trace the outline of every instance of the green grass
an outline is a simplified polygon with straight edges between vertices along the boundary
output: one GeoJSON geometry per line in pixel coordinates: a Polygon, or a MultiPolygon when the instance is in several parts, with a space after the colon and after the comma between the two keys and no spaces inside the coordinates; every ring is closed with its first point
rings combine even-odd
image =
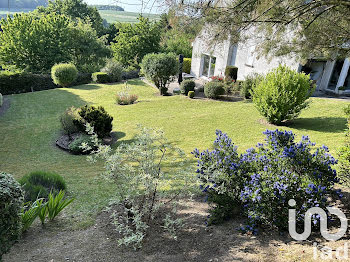
{"type": "MultiPolygon", "coordinates": [[[[93,220],[94,215],[108,203],[108,199],[113,195],[114,187],[99,177],[103,169],[100,163],[93,165],[88,163],[85,156],[77,156],[68,154],[55,146],[55,140],[60,136],[60,128],[59,117],[67,107],[88,104],[102,105],[114,118],[112,131],[117,132],[120,142],[132,140],[137,131],[138,123],[148,127],[162,128],[171,142],[185,151],[191,157],[190,153],[194,148],[205,149],[211,146],[215,136],[215,130],[220,129],[227,133],[239,147],[240,152],[264,140],[262,132],[267,129],[276,129],[276,126],[265,125],[261,117],[251,102],[226,102],[202,100],[193,100],[183,96],[161,97],[155,89],[138,80],[130,81],[133,90],[139,97],[139,102],[133,105],[123,106],[115,105],[115,94],[123,88],[123,84],[102,85],[92,84],[69,88],[65,88],[8,96],[11,100],[11,106],[4,116],[0,116],[0,170],[13,174],[17,179],[32,171],[39,170],[56,172],[65,177],[69,194],[77,199],[68,209],[67,214],[83,224],[89,225],[93,220]]],[[[348,103],[341,100],[317,98],[312,98],[312,103],[291,126],[278,128],[291,130],[297,134],[297,140],[303,135],[309,135],[311,139],[319,145],[325,144],[330,147],[331,153],[335,154],[344,141],[344,132],[346,128],[346,120],[341,109],[348,103]]]]}
{"type": "MultiPolygon", "coordinates": [[[[134,23],[138,22],[139,13],[122,11],[106,10],[99,10],[99,12],[103,19],[107,19],[105,20],[109,23],[121,22],[124,23],[134,23]]],[[[156,14],[143,14],[143,16],[148,18],[151,20],[157,20],[161,17],[160,16],[156,14]]]]}

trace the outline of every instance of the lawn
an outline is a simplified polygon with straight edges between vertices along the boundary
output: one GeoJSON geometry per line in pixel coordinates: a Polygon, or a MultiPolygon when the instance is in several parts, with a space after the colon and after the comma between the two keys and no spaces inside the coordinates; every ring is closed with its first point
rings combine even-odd
{"type": "MultiPolygon", "coordinates": [[[[55,140],[60,136],[60,128],[59,117],[67,107],[87,104],[102,105],[114,117],[113,128],[119,139],[118,143],[132,140],[137,131],[137,125],[141,124],[148,127],[162,128],[171,142],[185,151],[191,157],[190,153],[194,148],[205,149],[210,147],[215,137],[215,129],[226,131],[242,151],[263,140],[263,131],[267,129],[276,129],[276,126],[266,125],[252,103],[248,101],[234,102],[225,102],[208,100],[190,99],[183,96],[161,97],[155,88],[149,86],[138,80],[129,81],[132,87],[132,91],[139,96],[139,102],[133,105],[125,106],[118,106],[115,102],[115,94],[123,88],[124,84],[110,84],[106,85],[94,84],[7,96],[12,101],[9,109],[0,119],[0,170],[10,173],[19,178],[30,171],[39,170],[53,171],[63,175],[67,182],[69,194],[75,197],[77,201],[65,212],[75,221],[74,226],[90,225],[98,211],[108,203],[108,199],[113,195],[114,187],[98,176],[103,169],[101,163],[93,165],[87,162],[85,156],[76,156],[68,154],[55,146],[55,140]]],[[[329,146],[331,153],[335,154],[344,141],[344,132],[346,128],[346,121],[342,109],[348,102],[336,99],[318,98],[313,98],[310,107],[303,112],[300,117],[287,127],[278,128],[291,130],[297,134],[297,140],[303,135],[309,135],[312,141],[329,146]]]]}

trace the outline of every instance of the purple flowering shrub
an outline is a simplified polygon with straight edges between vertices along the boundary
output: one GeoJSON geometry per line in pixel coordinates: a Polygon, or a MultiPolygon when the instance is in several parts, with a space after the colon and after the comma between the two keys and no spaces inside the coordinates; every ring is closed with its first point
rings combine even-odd
{"type": "MultiPolygon", "coordinates": [[[[308,208],[318,206],[324,209],[328,204],[328,197],[333,191],[333,184],[338,181],[336,172],[332,167],[337,161],[329,154],[326,145],[315,149],[315,145],[305,135],[300,142],[295,142],[294,135],[291,131],[267,130],[263,133],[267,136],[265,142],[247,150],[244,154],[239,155],[236,148],[229,137],[220,131],[216,131],[217,137],[214,143],[214,150],[200,152],[196,149],[193,153],[198,160],[197,174],[200,181],[202,190],[208,195],[208,201],[214,205],[209,222],[215,223],[232,216],[235,210],[240,209],[247,219],[247,225],[242,230],[255,232],[258,227],[272,225],[280,229],[286,229],[288,225],[288,199],[296,200],[297,221],[303,222],[303,216],[308,208]]],[[[315,215],[314,224],[318,221],[315,215]]]]}

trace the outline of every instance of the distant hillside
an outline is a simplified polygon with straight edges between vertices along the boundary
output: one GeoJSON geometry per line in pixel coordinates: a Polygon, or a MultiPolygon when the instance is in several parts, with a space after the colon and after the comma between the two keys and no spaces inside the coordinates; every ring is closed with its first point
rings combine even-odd
{"type": "MultiPolygon", "coordinates": [[[[46,0],[10,0],[10,8],[11,10],[16,9],[34,9],[38,6],[46,6],[48,1],[46,0]]],[[[8,1],[6,0],[1,0],[0,3],[0,8],[3,9],[8,9],[8,1]]]]}
{"type": "MultiPolygon", "coordinates": [[[[108,23],[122,22],[120,23],[134,23],[138,22],[139,13],[122,11],[108,10],[99,10],[100,15],[104,20],[105,18],[108,23]]],[[[160,15],[154,14],[143,14],[143,16],[148,18],[151,20],[158,20],[160,19],[160,15]]]]}
{"type": "Polygon", "coordinates": [[[95,7],[99,10],[109,10],[120,11],[124,11],[124,8],[121,7],[116,5],[90,5],[94,7],[95,7]]]}
{"type": "MultiPolygon", "coordinates": [[[[104,19],[109,23],[121,22],[122,23],[134,23],[138,22],[139,13],[129,12],[124,11],[106,10],[99,10],[100,16],[104,19]]],[[[12,15],[15,13],[29,12],[34,10],[34,8],[11,8],[11,10],[10,14],[12,15]]],[[[148,18],[151,20],[156,20],[156,21],[160,19],[160,15],[154,14],[143,14],[143,16],[148,18]]],[[[8,9],[6,8],[0,8],[0,19],[6,17],[8,13],[8,9]]]]}

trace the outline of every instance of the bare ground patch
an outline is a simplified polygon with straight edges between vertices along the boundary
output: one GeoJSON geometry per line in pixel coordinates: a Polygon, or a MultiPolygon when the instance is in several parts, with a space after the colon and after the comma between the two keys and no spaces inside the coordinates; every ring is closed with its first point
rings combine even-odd
{"type": "MultiPolygon", "coordinates": [[[[10,253],[4,256],[4,262],[41,261],[49,262],[70,261],[113,261],[117,262],[146,261],[169,261],[173,262],[196,261],[200,262],[205,261],[299,261],[313,261],[313,241],[298,242],[291,239],[287,232],[282,233],[266,231],[256,236],[241,234],[236,229],[245,222],[238,217],[221,225],[211,226],[206,226],[205,222],[208,214],[208,205],[200,199],[194,200],[183,200],[178,210],[178,215],[184,219],[185,224],[178,234],[178,240],[174,240],[159,227],[160,220],[155,220],[154,224],[150,229],[143,248],[135,251],[131,248],[117,246],[117,234],[110,222],[110,213],[104,211],[98,216],[95,225],[83,230],[65,231],[65,225],[49,225],[44,229],[39,225],[32,227],[17,244],[13,246],[10,253]]],[[[349,238],[343,240],[330,243],[317,242],[335,248],[343,245],[349,238]]]]}

